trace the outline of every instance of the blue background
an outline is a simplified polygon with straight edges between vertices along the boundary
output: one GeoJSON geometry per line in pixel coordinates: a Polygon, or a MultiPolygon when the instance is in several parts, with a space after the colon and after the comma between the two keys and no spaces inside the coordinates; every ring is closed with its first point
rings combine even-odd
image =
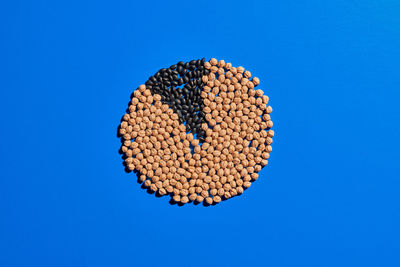
{"type": "Polygon", "coordinates": [[[0,110],[1,125],[0,222],[0,266],[364,266],[400,266],[399,135],[400,63],[400,1],[249,1],[108,1],[18,1],[2,2],[0,10],[1,39],[0,110]],[[118,152],[120,141],[116,137],[116,128],[127,106],[131,92],[161,67],[203,56],[214,57],[243,66],[261,79],[260,87],[270,96],[276,135],[269,165],[262,170],[260,179],[243,195],[213,207],[168,205],[168,198],[156,198],[140,188],[134,175],[125,173],[118,152]]]}

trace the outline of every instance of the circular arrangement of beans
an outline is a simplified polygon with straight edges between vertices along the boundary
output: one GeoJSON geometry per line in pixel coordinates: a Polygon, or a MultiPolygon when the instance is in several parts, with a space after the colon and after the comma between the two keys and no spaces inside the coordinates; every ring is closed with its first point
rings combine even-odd
{"type": "Polygon", "coordinates": [[[138,171],[140,184],[159,195],[170,195],[173,202],[184,204],[191,202],[211,205],[241,194],[258,178],[258,172],[268,164],[274,132],[270,115],[272,108],[268,104],[269,98],[259,89],[254,88],[260,83],[258,77],[251,78],[251,73],[242,67],[234,67],[229,63],[213,58],[208,61],[201,59],[188,62],[180,62],[168,68],[160,70],[134,92],[129,107],[129,111],[125,114],[119,127],[119,133],[122,139],[121,151],[123,155],[124,163],[128,171],[138,171]]]}

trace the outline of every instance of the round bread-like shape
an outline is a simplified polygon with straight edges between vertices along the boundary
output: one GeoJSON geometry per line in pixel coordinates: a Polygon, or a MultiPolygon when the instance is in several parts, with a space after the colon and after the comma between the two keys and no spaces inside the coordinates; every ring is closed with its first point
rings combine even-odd
{"type": "Polygon", "coordinates": [[[206,205],[214,205],[243,193],[259,177],[258,172],[268,164],[275,132],[271,129],[273,125],[271,118],[272,108],[269,104],[269,99],[261,89],[255,88],[260,84],[260,80],[242,67],[233,67],[231,63],[213,58],[206,62],[204,58],[187,62],[181,61],[167,68],[161,69],[135,90],[131,97],[127,111],[123,116],[118,131],[122,143],[120,151],[123,155],[125,171],[138,173],[138,182],[151,193],[155,193],[160,196],[170,196],[172,202],[182,205],[189,203],[202,203],[206,205]]]}

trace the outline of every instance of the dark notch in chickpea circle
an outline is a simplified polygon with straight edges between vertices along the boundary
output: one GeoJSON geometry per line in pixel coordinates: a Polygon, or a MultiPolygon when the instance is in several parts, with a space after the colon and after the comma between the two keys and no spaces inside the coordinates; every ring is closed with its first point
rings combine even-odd
{"type": "Polygon", "coordinates": [[[197,136],[202,143],[204,140],[205,134],[200,125],[205,122],[202,110],[204,107],[203,100],[200,95],[202,91],[204,84],[201,79],[204,75],[208,75],[210,71],[204,67],[205,58],[202,59],[194,60],[185,63],[181,61],[167,68],[160,69],[155,75],[151,76],[145,84],[147,89],[149,89],[154,94],[160,94],[162,102],[169,105],[178,116],[181,123],[186,123],[186,128],[187,132],[191,132],[198,135],[197,136]]]}
{"type": "Polygon", "coordinates": [[[179,62],[167,69],[161,69],[144,84],[134,91],[129,107],[129,112],[124,115],[118,131],[122,141],[121,151],[124,155],[124,163],[128,170],[140,172],[139,182],[150,191],[161,195],[171,195],[173,202],[184,204],[191,202],[198,203],[202,202],[206,205],[216,204],[222,201],[243,193],[258,177],[258,172],[267,164],[272,149],[273,125],[270,115],[272,108],[268,105],[269,99],[260,89],[254,89],[260,82],[258,78],[251,78],[251,73],[242,67],[235,68],[229,63],[213,58],[209,61],[201,60],[193,60],[187,63],[179,62]]]}

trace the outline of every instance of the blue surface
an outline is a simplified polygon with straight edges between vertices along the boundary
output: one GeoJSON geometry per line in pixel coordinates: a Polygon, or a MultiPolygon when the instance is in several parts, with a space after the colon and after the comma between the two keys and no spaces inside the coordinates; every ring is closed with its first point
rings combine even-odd
{"type": "Polygon", "coordinates": [[[10,1],[0,7],[1,51],[1,100],[0,266],[308,266],[400,266],[400,182],[399,143],[400,53],[400,1],[342,1],[207,1],[158,2],[138,1],[64,1],[10,1]],[[177,62],[205,56],[220,58],[246,68],[261,79],[261,87],[270,96],[276,135],[269,165],[262,170],[260,179],[243,195],[213,207],[168,205],[168,198],[158,199],[142,190],[133,175],[124,172],[118,152],[120,142],[116,137],[116,129],[132,91],[160,68],[177,62]]]}

